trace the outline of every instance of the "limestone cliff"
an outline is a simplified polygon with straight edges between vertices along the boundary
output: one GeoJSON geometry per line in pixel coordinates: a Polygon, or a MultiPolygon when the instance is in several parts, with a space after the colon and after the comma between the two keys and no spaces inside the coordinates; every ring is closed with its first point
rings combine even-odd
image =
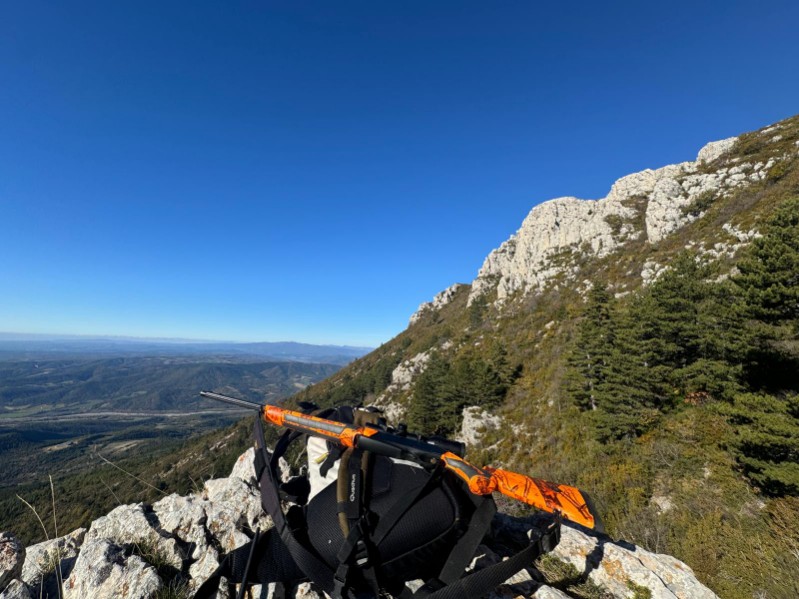
{"type": "Polygon", "coordinates": [[[517,291],[528,291],[541,288],[556,275],[569,269],[562,259],[564,253],[579,253],[602,257],[618,250],[631,240],[642,238],[653,245],[702,214],[685,209],[707,193],[723,195],[743,186],[763,180],[776,161],[751,163],[737,159],[731,164],[708,170],[708,165],[724,157],[735,145],[737,137],[709,143],[700,150],[697,160],[632,174],[618,180],[605,198],[597,200],[582,200],[572,197],[557,198],[540,204],[532,209],[516,233],[488,256],[472,285],[470,300],[496,289],[497,299],[502,300],[517,291]]]}
{"type": "MultiPolygon", "coordinates": [[[[723,197],[745,186],[763,181],[776,163],[789,161],[799,154],[799,145],[791,146],[789,152],[774,156],[764,161],[752,161],[740,156],[731,156],[738,141],[737,136],[706,144],[699,152],[696,160],[627,175],[614,183],[606,197],[596,200],[584,200],[573,197],[560,197],[534,206],[516,233],[487,256],[471,286],[469,303],[493,291],[500,304],[515,293],[539,290],[559,275],[574,277],[574,257],[603,257],[619,250],[631,241],[643,239],[649,244],[657,244],[687,224],[702,216],[702,199],[711,196],[723,197]]],[[[411,318],[412,325],[426,312],[439,309],[451,299],[459,286],[455,285],[438,294],[432,302],[424,303],[411,318]]],[[[778,124],[758,132],[765,142],[782,140],[778,124]]]]}

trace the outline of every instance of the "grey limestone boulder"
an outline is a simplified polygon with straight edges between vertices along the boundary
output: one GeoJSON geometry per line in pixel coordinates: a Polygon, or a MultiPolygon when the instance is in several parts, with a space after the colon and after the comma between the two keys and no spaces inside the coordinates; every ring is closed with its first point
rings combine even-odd
{"type": "Polygon", "coordinates": [[[560,543],[553,552],[553,556],[571,564],[583,573],[587,573],[590,580],[605,589],[614,597],[627,597],[632,595],[629,582],[650,589],[652,599],[718,599],[716,595],[696,579],[693,572],[687,565],[673,557],[649,552],[632,544],[594,537],[575,528],[564,526],[560,543]]]}
{"type": "Polygon", "coordinates": [[[25,560],[20,578],[23,582],[32,587],[37,587],[55,573],[57,567],[61,576],[68,577],[75,562],[86,533],[86,528],[81,528],[65,536],[32,545],[27,548],[25,560]]]}
{"type": "Polygon", "coordinates": [[[124,548],[105,539],[87,539],[82,548],[70,577],[65,582],[63,592],[64,599],[84,599],[90,597],[94,599],[150,599],[164,584],[154,568],[137,555],[128,553],[124,548]]]}
{"type": "Polygon", "coordinates": [[[32,599],[32,596],[27,586],[22,582],[20,580],[14,579],[8,585],[0,594],[0,599],[32,599]]]}
{"type": "Polygon", "coordinates": [[[0,590],[5,589],[12,581],[20,576],[25,558],[26,553],[24,545],[11,532],[0,532],[0,590]]]}
{"type": "Polygon", "coordinates": [[[533,599],[569,599],[569,596],[557,589],[547,586],[541,586],[533,595],[533,599]]]}
{"type": "Polygon", "coordinates": [[[109,540],[117,544],[136,546],[139,553],[151,553],[156,554],[170,565],[178,569],[182,567],[184,556],[177,542],[161,529],[154,514],[142,504],[120,505],[107,515],[92,522],[85,538],[85,543],[100,540],[109,540]]]}

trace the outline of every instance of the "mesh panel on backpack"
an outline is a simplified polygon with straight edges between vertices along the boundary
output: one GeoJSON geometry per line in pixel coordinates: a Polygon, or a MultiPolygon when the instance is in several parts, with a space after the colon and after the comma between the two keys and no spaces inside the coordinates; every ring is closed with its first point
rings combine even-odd
{"type": "MultiPolygon", "coordinates": [[[[374,471],[381,471],[381,494],[371,497],[368,510],[376,516],[375,530],[380,536],[371,540],[376,544],[376,560],[383,582],[431,578],[438,574],[453,545],[463,533],[475,508],[474,504],[448,476],[443,476],[440,481],[424,491],[389,531],[381,531],[380,522],[397,502],[409,495],[415,495],[422,491],[432,474],[420,468],[394,462],[382,456],[375,456],[374,471]]],[[[335,485],[331,485],[314,497],[306,508],[306,513],[310,542],[323,560],[332,567],[337,566],[337,554],[344,541],[343,535],[338,523],[335,485]]]]}

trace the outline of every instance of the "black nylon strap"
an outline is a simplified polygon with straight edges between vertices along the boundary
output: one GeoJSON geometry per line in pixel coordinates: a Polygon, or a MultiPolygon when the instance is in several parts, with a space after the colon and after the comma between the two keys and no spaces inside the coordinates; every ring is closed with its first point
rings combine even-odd
{"type": "Polygon", "coordinates": [[[297,540],[283,513],[278,493],[277,477],[277,468],[278,460],[285,451],[290,441],[288,430],[279,440],[271,457],[263,442],[263,429],[259,417],[255,424],[256,445],[264,455],[264,462],[268,464],[263,470],[259,483],[263,508],[271,517],[279,534],[294,562],[318,587],[329,593],[334,589],[334,571],[312,552],[297,540]]]}
{"type": "MultiPolygon", "coordinates": [[[[251,568],[253,556],[257,547],[260,534],[257,530],[252,540],[249,544],[251,545],[248,555],[242,578],[242,582],[246,582],[251,568]]],[[[243,599],[246,585],[241,583],[236,599],[243,599]]]]}
{"type": "Polygon", "coordinates": [[[478,546],[483,539],[496,512],[496,504],[489,498],[481,497],[480,502],[472,516],[467,532],[456,543],[439,575],[438,580],[445,584],[449,584],[461,578],[465,569],[473,557],[478,546]]]}
{"type": "Polygon", "coordinates": [[[241,582],[243,588],[250,584],[266,584],[274,582],[294,583],[305,579],[306,575],[296,566],[275,529],[270,529],[254,540],[230,552],[223,557],[219,566],[196,592],[195,599],[210,599],[219,588],[222,576],[232,582],[241,582]],[[252,556],[251,568],[247,568],[247,561],[252,556]]]}
{"type": "Polygon", "coordinates": [[[356,447],[352,452],[346,466],[346,470],[347,484],[344,505],[340,507],[339,511],[343,511],[352,526],[360,519],[363,510],[362,499],[364,481],[361,469],[361,463],[364,452],[356,447]]]}
{"type": "Polygon", "coordinates": [[[560,542],[560,521],[556,520],[541,537],[524,549],[509,558],[466,576],[444,588],[431,593],[424,591],[424,587],[412,595],[400,594],[401,599],[411,596],[415,598],[420,597],[427,599],[461,599],[465,597],[481,597],[524,568],[531,565],[539,556],[552,550],[560,542]]]}

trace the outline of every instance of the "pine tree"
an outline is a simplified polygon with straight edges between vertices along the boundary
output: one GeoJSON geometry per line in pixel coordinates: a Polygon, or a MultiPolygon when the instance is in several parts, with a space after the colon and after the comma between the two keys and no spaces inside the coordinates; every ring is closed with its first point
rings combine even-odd
{"type": "Polygon", "coordinates": [[[415,432],[427,434],[441,433],[444,428],[448,406],[450,399],[447,395],[447,389],[450,372],[449,363],[437,352],[433,352],[430,356],[424,371],[417,378],[415,382],[408,412],[408,424],[415,432]]]}
{"type": "Polygon", "coordinates": [[[614,340],[614,325],[612,315],[614,305],[606,286],[598,283],[593,286],[588,294],[586,308],[578,329],[576,344],[568,359],[569,371],[567,378],[568,391],[579,407],[584,410],[595,410],[597,406],[596,390],[606,379],[608,366],[614,340]]]}
{"type": "Polygon", "coordinates": [[[740,384],[748,343],[747,331],[743,324],[743,304],[736,287],[727,283],[718,283],[708,280],[712,273],[710,267],[699,263],[695,255],[686,252],[675,259],[670,270],[652,286],[651,293],[655,303],[649,326],[655,333],[652,344],[653,360],[666,370],[668,387],[667,393],[678,399],[691,395],[703,396],[707,399],[729,399],[741,389],[740,384]]]}
{"type": "Polygon", "coordinates": [[[707,399],[724,400],[728,401],[743,389],[744,368],[751,350],[752,334],[745,321],[745,304],[739,289],[728,280],[718,283],[703,282],[704,294],[698,305],[697,320],[697,335],[691,362],[675,372],[674,378],[684,395],[703,396],[707,399]]]}
{"type": "Polygon", "coordinates": [[[448,361],[445,356],[438,352],[432,353],[424,371],[418,376],[414,386],[408,417],[409,424],[418,432],[451,435],[457,431],[460,425],[464,407],[474,405],[489,409],[502,404],[509,385],[503,379],[502,374],[491,361],[487,360],[477,351],[469,350],[448,361]]]}
{"type": "Polygon", "coordinates": [[[699,322],[700,305],[705,298],[706,288],[702,279],[707,276],[707,269],[699,265],[694,254],[685,252],[676,257],[672,262],[669,269],[648,289],[648,302],[639,304],[639,316],[644,324],[644,340],[646,341],[648,358],[651,366],[660,366],[666,369],[677,370],[684,368],[696,360],[699,355],[700,339],[702,335],[699,322]]]}
{"type": "Polygon", "coordinates": [[[650,429],[657,421],[659,415],[656,372],[647,361],[645,342],[645,330],[635,310],[625,310],[619,315],[614,328],[613,344],[608,354],[602,377],[595,386],[594,393],[597,408],[593,415],[599,439],[603,441],[635,437],[650,429]]]}
{"type": "Polygon", "coordinates": [[[698,261],[695,254],[686,251],[674,259],[669,269],[648,289],[634,306],[636,320],[642,331],[640,350],[656,383],[652,390],[660,397],[655,406],[661,410],[672,409],[676,403],[689,396],[702,397],[706,400],[728,399],[741,390],[740,382],[748,346],[748,338],[743,322],[743,305],[736,287],[728,283],[711,282],[712,269],[698,261]]]}
{"type": "Polygon", "coordinates": [[[780,397],[764,394],[749,394],[738,395],[732,405],[723,408],[735,428],[733,440],[739,461],[748,477],[768,495],[799,495],[799,396],[780,397]]]}
{"type": "Polygon", "coordinates": [[[769,495],[799,494],[799,399],[795,392],[798,386],[796,375],[799,366],[796,344],[799,331],[799,198],[795,197],[784,202],[762,229],[762,237],[755,240],[739,263],[740,274],[733,280],[744,295],[746,313],[750,318],[755,340],[752,361],[756,362],[752,381],[756,387],[774,391],[737,395],[731,405],[721,407],[734,427],[732,445],[739,461],[748,477],[769,495]]]}
{"type": "Polygon", "coordinates": [[[735,282],[744,290],[751,316],[769,325],[794,324],[794,331],[799,319],[799,196],[786,201],[775,213],[763,229],[762,236],[753,242],[747,255],[739,263],[740,274],[735,278],[735,282]]]}
{"type": "Polygon", "coordinates": [[[488,362],[496,372],[500,380],[505,387],[505,391],[518,377],[521,369],[520,365],[515,366],[508,361],[508,356],[506,348],[499,340],[494,340],[491,344],[488,353],[488,362]]]}

